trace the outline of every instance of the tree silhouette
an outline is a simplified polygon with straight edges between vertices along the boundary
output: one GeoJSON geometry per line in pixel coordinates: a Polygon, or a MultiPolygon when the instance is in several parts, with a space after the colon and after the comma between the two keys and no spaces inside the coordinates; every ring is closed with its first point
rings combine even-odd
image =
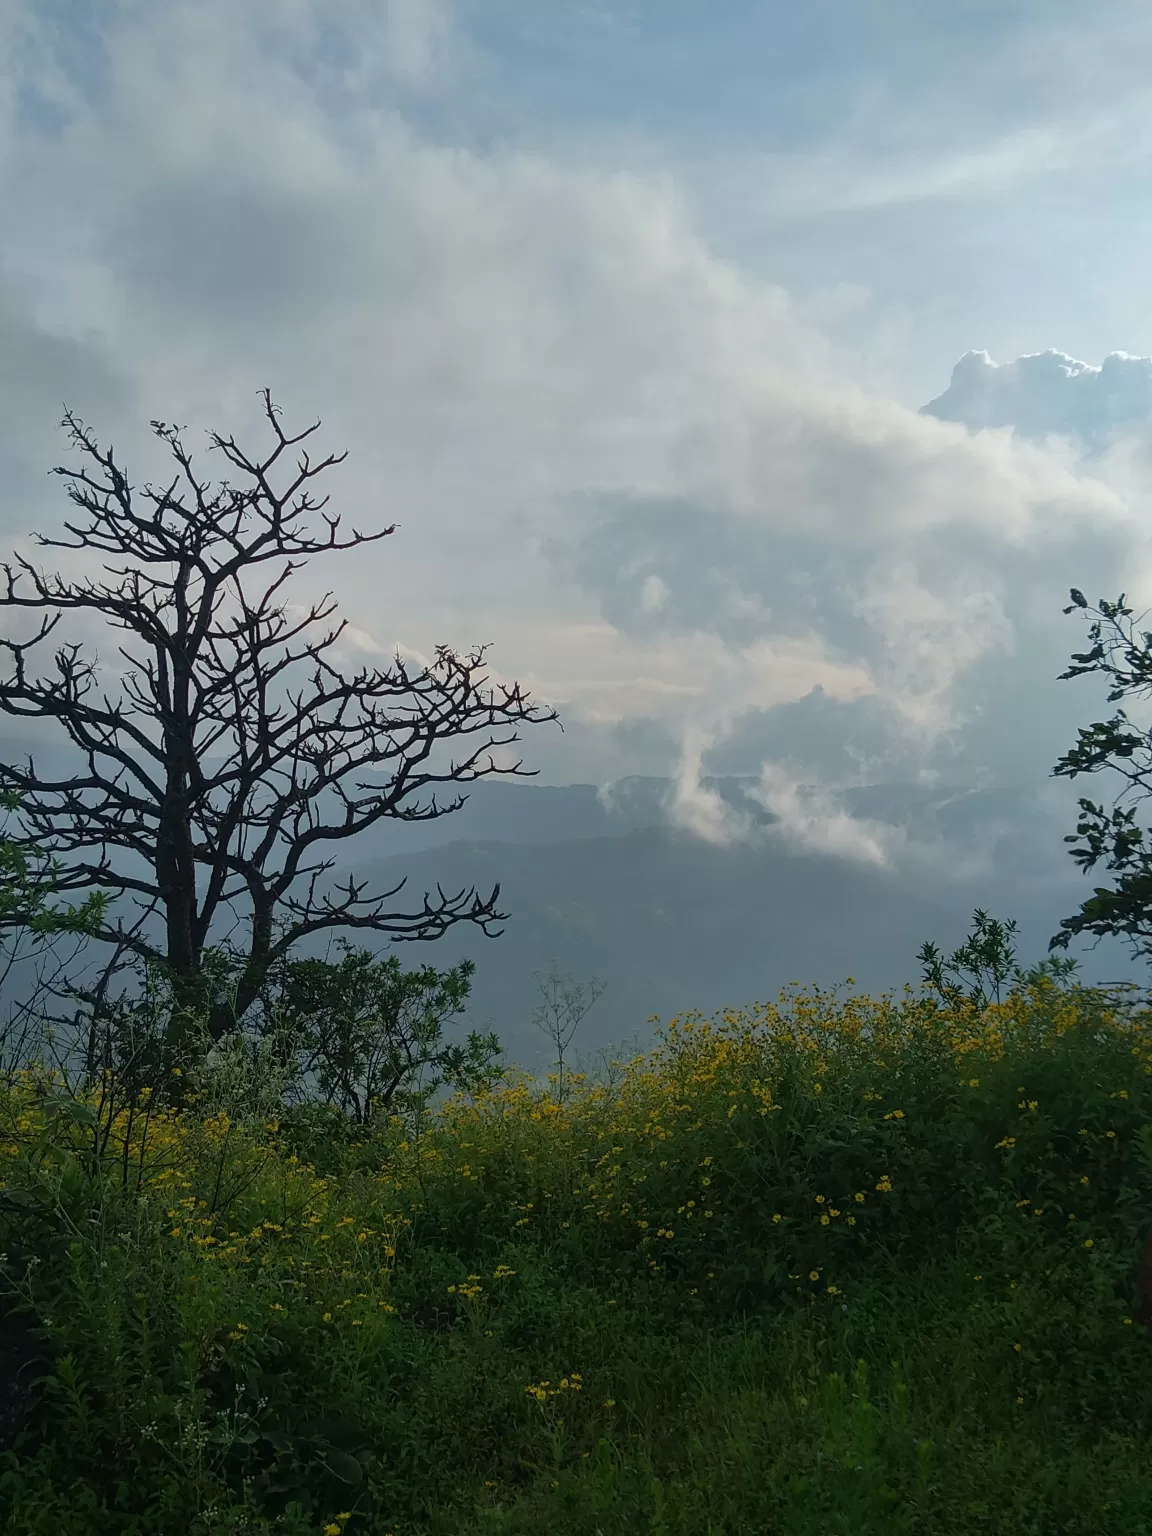
{"type": "Polygon", "coordinates": [[[522,771],[480,762],[485,752],[520,740],[517,734],[492,737],[441,773],[428,762],[438,744],[523,721],[555,720],[528,703],[518,684],[485,690],[484,645],[464,656],[438,645],[434,664],[410,672],[397,652],[392,668],[342,673],[329,655],[344,628],[330,593],[303,611],[289,609],[285,584],[313,555],[367,546],[395,531],[340,536],[341,521],[310,495],[310,482],[347,453],[313,463],[302,449],[286,488],[276,492],[269,478],[280,460],[321,425],[287,437],[267,389],[261,398],[276,443],[263,460],[249,459],[232,438],[210,433],[210,445],[250,482],[239,490],[224,480],[215,490],[197,479],[177,427],[151,422],[180,467],[166,489],[134,491],[124,471],[70,410],[60,424],[90,462],[79,470],[57,468],[79,513],[64,525],[69,538],[36,537],[42,546],[103,553],[106,580],[48,577],[21,556],[6,565],[0,605],[43,612],[37,630],[27,640],[0,639],[10,664],[0,676],[0,708],[9,715],[56,721],[86,764],[74,777],[49,781],[27,763],[0,766],[0,788],[19,794],[26,843],[60,859],[57,891],[104,890],[116,899],[93,931],[117,953],[162,965],[177,988],[194,997],[214,927],[228,914],[243,938],[228,941],[239,962],[236,986],[210,1004],[208,1026],[214,1042],[239,1025],[274,965],[304,938],[325,930],[362,928],[400,940],[435,940],[459,920],[473,922],[491,937],[500,886],[483,900],[475,890],[424,900],[422,911],[397,912],[385,905],[406,883],[372,896],[363,881],[324,881],[336,862],[331,849],[387,818],[421,822],[460,809],[466,794],[446,804],[413,802],[427,787],[522,771]],[[117,688],[77,642],[58,643],[50,676],[33,676],[34,656],[68,612],[95,618],[126,634],[117,688]],[[162,940],[147,930],[150,914],[163,916],[162,940]],[[389,776],[372,782],[356,775],[382,770],[389,776]],[[118,899],[130,898],[135,915],[127,918],[118,899]]]}
{"type": "MultiPolygon", "coordinates": [[[[1087,846],[1069,851],[1087,873],[1104,857],[1107,868],[1121,873],[1115,888],[1097,887],[1075,916],[1061,920],[1061,932],[1050,940],[1048,949],[1067,948],[1073,934],[1127,935],[1135,955],[1152,956],[1152,856],[1144,843],[1144,831],[1134,823],[1135,807],[1121,808],[1117,800],[1109,817],[1101,806],[1081,797],[1077,833],[1063,838],[1067,844],[1083,840],[1087,846]]],[[[1096,612],[1101,616],[1089,629],[1090,650],[1072,655],[1074,665],[1059,676],[1064,680],[1095,671],[1107,672],[1115,681],[1107,702],[1152,689],[1152,633],[1144,632],[1138,644],[1133,626],[1120,623],[1133,614],[1121,594],[1115,605],[1101,598],[1096,612]],[[1128,669],[1116,665],[1112,658],[1121,651],[1128,669]],[[1102,619],[1110,624],[1113,633],[1104,639],[1102,619]]],[[[1052,769],[1052,776],[1074,777],[1110,766],[1146,795],[1152,792],[1152,734],[1134,729],[1122,709],[1109,722],[1097,722],[1078,731],[1078,743],[1052,769]]],[[[1083,593],[1072,587],[1066,614],[1090,607],[1083,593]]]]}

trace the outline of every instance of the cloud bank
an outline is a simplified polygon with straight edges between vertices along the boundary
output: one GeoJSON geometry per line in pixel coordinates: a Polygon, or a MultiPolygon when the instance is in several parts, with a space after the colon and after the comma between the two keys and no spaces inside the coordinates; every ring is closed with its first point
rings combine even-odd
{"type": "Polygon", "coordinates": [[[1147,425],[1152,417],[1152,357],[1138,357],[1122,352],[1111,353],[1096,367],[1054,350],[1025,355],[1005,364],[995,363],[985,350],[967,352],[954,366],[948,389],[921,408],[924,414],[977,429],[1011,427],[1021,436],[1037,439],[1059,434],[1077,439],[1092,451],[1100,451],[1122,434],[1147,425]]]}
{"type": "Polygon", "coordinates": [[[377,550],[316,566],[316,587],[334,586],[361,653],[491,642],[492,676],[517,679],[560,712],[568,734],[528,732],[520,754],[554,783],[673,771],[676,820],[715,841],[766,835],[708,797],[704,772],[754,772],[778,835],[875,865],[907,855],[890,827],[845,823],[826,796],[839,787],[901,777],[1042,779],[1084,719],[1084,696],[1054,681],[1083,634],[1059,613],[1071,584],[1093,593],[1148,592],[1146,526],[1126,485],[1085,464],[1075,448],[916,413],[869,389],[792,296],[716,255],[681,195],[675,170],[610,166],[453,136],[446,104],[483,79],[484,58],[445,5],[196,0],[95,4],[87,49],[69,49],[44,7],[26,0],[9,15],[0,180],[9,231],[0,272],[2,529],[10,545],[59,525],[60,403],[68,402],[141,481],[165,476],[147,421],[187,421],[190,448],[210,426],[260,447],[258,390],[268,383],[290,429],[324,418],[317,445],[350,453],[326,487],[356,527],[400,526],[377,550]]]}

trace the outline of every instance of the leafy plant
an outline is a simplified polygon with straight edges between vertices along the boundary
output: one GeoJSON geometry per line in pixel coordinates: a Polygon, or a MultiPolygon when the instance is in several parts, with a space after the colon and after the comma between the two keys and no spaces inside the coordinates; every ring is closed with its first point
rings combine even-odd
{"type": "MultiPolygon", "coordinates": [[[[1084,933],[1130,937],[1134,955],[1152,955],[1152,853],[1145,844],[1143,829],[1135,825],[1135,808],[1115,802],[1110,816],[1102,806],[1082,797],[1078,802],[1081,814],[1076,833],[1064,837],[1066,843],[1084,842],[1085,846],[1068,850],[1086,873],[1104,858],[1107,868],[1120,874],[1114,888],[1098,887],[1074,916],[1061,920],[1061,932],[1050,940],[1048,949],[1067,948],[1072,936],[1084,933]]],[[[1071,655],[1074,665],[1060,675],[1061,681],[1100,670],[1114,680],[1107,702],[1116,702],[1131,693],[1146,693],[1152,685],[1152,632],[1145,631],[1139,643],[1132,626],[1121,623],[1133,615],[1122,594],[1115,604],[1101,598],[1096,612],[1100,616],[1089,630],[1089,650],[1071,655]],[[1127,666],[1117,666],[1114,659],[1119,652],[1127,666]],[[1105,640],[1103,620],[1113,631],[1105,640]]],[[[1109,766],[1128,780],[1129,789],[1152,794],[1152,748],[1149,733],[1134,729],[1122,709],[1110,720],[1079,729],[1078,742],[1056,765],[1051,775],[1071,778],[1109,766]]],[[[1071,588],[1072,603],[1063,612],[1089,609],[1084,593],[1071,588]]]]}
{"type": "Polygon", "coordinates": [[[1011,939],[1019,927],[1013,919],[1005,923],[989,918],[985,910],[975,909],[973,934],[946,961],[942,960],[938,947],[927,941],[916,954],[924,967],[923,984],[932,986],[946,1003],[954,1005],[967,1000],[982,1009],[991,1001],[1000,1003],[1003,983],[1010,981],[1017,985],[1026,986],[1048,976],[1058,981],[1071,977],[1079,968],[1079,962],[1069,957],[1047,958],[1025,971],[1015,961],[1016,951],[1011,939]],[[965,972],[974,978],[967,990],[944,977],[945,970],[958,977],[965,972]]]}
{"type": "Polygon", "coordinates": [[[293,959],[276,969],[262,1002],[261,1029],[292,1044],[301,1078],[314,1081],[324,1100],[361,1125],[398,1108],[410,1109],[427,1103],[444,1086],[468,1091],[493,1083],[499,1076],[502,1052],[497,1035],[470,1032],[462,1045],[443,1040],[444,1021],[465,1009],[476,964],[470,958],[443,973],[430,966],[406,972],[395,954],[382,960],[340,939],[341,959],[293,959]]]}
{"type": "Polygon", "coordinates": [[[8,833],[9,819],[21,809],[21,795],[11,791],[0,791],[0,946],[0,992],[6,988],[18,964],[35,960],[38,968],[30,991],[17,1000],[9,1000],[8,1016],[0,1026],[0,1066],[9,1076],[39,1057],[46,1040],[42,1008],[55,980],[104,920],[111,897],[107,891],[91,891],[79,905],[54,903],[60,876],[59,863],[35,845],[8,833]],[[74,939],[70,956],[61,955],[60,939],[74,939]]]}

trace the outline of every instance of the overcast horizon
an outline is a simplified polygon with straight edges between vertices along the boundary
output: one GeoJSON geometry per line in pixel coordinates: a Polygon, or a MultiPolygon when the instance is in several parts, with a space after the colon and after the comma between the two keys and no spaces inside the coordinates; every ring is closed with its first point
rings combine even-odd
{"type": "Polygon", "coordinates": [[[674,820],[712,842],[740,841],[748,830],[701,778],[745,773],[794,845],[884,867],[907,852],[890,828],[848,816],[833,798],[847,786],[888,781],[1030,785],[1071,824],[1085,781],[1052,782],[1051,769],[1088,723],[1111,714],[1103,679],[1056,680],[1087,635],[1083,615],[1063,616],[1069,590],[1152,605],[1147,506],[1152,475],[1152,326],[1139,302],[1151,143],[1142,98],[1152,53],[1152,12],[1133,3],[961,4],[946,14],[907,3],[610,4],[541,8],[520,0],[156,0],[12,0],[0,16],[0,183],[8,216],[0,253],[0,541],[55,570],[63,561],[27,536],[58,531],[68,503],[51,466],[76,463],[57,425],[67,404],[140,482],[165,480],[170,461],[147,431],[151,418],[180,423],[201,473],[221,477],[206,431],[230,432],[254,455],[268,445],[257,392],[268,385],[290,432],[322,419],[315,447],[349,455],[321,484],[349,525],[397,532],[354,556],[317,560],[299,599],[333,587],[347,621],[346,661],[486,643],[492,679],[517,679],[565,725],[524,728],[517,753],[543,784],[609,783],[636,773],[675,780],[674,820]]]}

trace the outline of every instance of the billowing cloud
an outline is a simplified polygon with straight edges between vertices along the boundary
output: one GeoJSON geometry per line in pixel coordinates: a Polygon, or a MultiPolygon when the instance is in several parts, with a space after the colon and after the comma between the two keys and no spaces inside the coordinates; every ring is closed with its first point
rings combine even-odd
{"type": "MultiPolygon", "coordinates": [[[[446,5],[194,0],[96,5],[91,50],[66,57],[48,15],[24,0],[22,45],[53,110],[7,83],[0,177],[8,230],[0,299],[10,296],[4,388],[24,413],[4,451],[46,469],[61,456],[47,444],[64,398],[141,481],[163,479],[167,462],[145,429],[151,417],[190,424],[185,442],[199,452],[204,428],[221,428],[255,450],[264,442],[256,391],[269,383],[291,429],[322,416],[318,448],[350,451],[325,488],[357,527],[398,522],[397,535],[359,556],[317,564],[314,585],[336,588],[357,654],[492,642],[491,669],[560,708],[567,735],[526,732],[522,756],[555,782],[675,769],[677,820],[712,838],[763,835],[707,797],[705,771],[728,751],[747,759],[781,834],[870,863],[903,857],[898,839],[845,821],[827,796],[843,785],[952,768],[1042,777],[1084,703],[1054,678],[1081,637],[1059,613],[1068,589],[1145,591],[1146,534],[1127,494],[1073,450],[923,416],[854,382],[849,364],[786,292],[719,257],[692,218],[674,175],[460,141],[427,126],[409,98],[450,97],[474,63],[446,5]],[[1028,702],[1027,731],[1008,680],[1028,702]],[[23,424],[43,412],[42,438],[23,424]]],[[[46,477],[0,513],[8,539],[59,524],[63,488],[46,477]]]]}
{"type": "MultiPolygon", "coordinates": [[[[759,393],[745,420],[733,400],[719,423],[697,427],[682,460],[687,493],[678,499],[605,496],[597,509],[583,507],[575,531],[546,545],[558,572],[599,598],[602,613],[621,634],[669,644],[691,639],[702,655],[718,635],[725,644],[728,665],[714,667],[708,690],[684,699],[681,716],[685,745],[675,816],[715,840],[746,836],[743,822],[699,787],[706,770],[763,773],[762,798],[782,821],[772,836],[794,834],[808,846],[817,840],[814,790],[926,774],[1042,781],[1070,736],[1084,697],[1054,683],[1068,650],[1080,641],[1060,612],[1074,570],[1090,571],[1093,590],[1110,591],[1144,540],[1128,504],[1109,483],[1085,474],[1072,454],[919,417],[890,402],[857,394],[842,384],[789,397],[759,393]],[[663,597],[658,608],[644,600],[655,580],[663,597]]],[[[900,853],[891,835],[868,830],[839,842],[868,862],[900,853]]]]}
{"type": "Polygon", "coordinates": [[[960,422],[972,429],[1013,428],[1019,435],[1039,440],[1053,434],[1076,438],[1091,449],[1101,449],[1122,433],[1147,424],[1152,416],[1152,359],[1114,351],[1097,367],[1052,350],[1021,356],[1008,363],[995,363],[985,350],[968,351],[954,366],[949,388],[922,408],[923,413],[942,420],[960,422]]]}

